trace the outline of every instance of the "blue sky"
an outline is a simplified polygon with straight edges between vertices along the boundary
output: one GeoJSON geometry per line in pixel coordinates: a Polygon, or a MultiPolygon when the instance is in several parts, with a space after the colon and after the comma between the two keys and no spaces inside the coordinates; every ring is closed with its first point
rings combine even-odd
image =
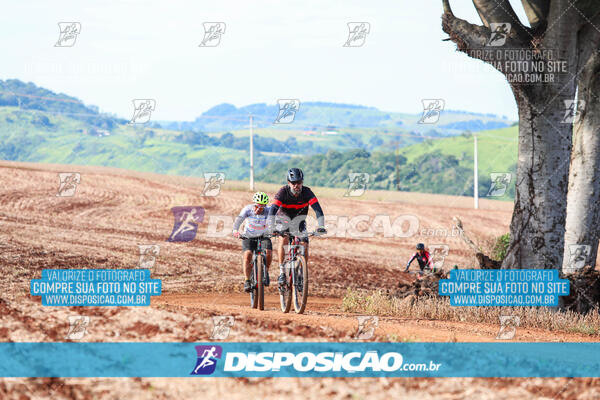
{"type": "MultiPolygon", "coordinates": [[[[278,98],[297,98],[303,101],[329,101],[373,106],[385,111],[420,112],[422,98],[444,98],[447,108],[504,115],[516,120],[516,105],[509,87],[502,75],[491,67],[457,52],[453,43],[441,41],[448,36],[441,29],[442,0],[392,1],[292,1],[212,2],[202,1],[123,1],[115,2],[54,1],[7,2],[0,17],[0,40],[3,51],[2,79],[16,78],[74,96],[105,111],[129,118],[132,111],[131,100],[137,98],[155,98],[158,106],[152,116],[157,120],[191,120],[214,105],[225,102],[240,106],[261,102],[274,104],[278,98]],[[74,47],[53,47],[59,35],[58,22],[80,22],[83,27],[74,47]],[[348,36],[347,22],[370,22],[371,30],[363,47],[342,47],[348,36]],[[226,31],[218,47],[198,47],[203,38],[203,22],[226,22],[226,31]]],[[[450,0],[455,14],[474,23],[480,23],[471,1],[450,0]]],[[[520,2],[513,2],[524,23],[520,2]]]]}

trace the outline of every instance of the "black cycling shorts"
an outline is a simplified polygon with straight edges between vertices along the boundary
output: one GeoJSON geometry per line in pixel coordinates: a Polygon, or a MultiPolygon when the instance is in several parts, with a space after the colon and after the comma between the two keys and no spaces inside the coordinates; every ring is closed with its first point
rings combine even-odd
{"type": "Polygon", "coordinates": [[[303,235],[303,233],[306,233],[306,222],[307,221],[303,220],[299,222],[297,230],[295,228],[290,232],[290,228],[294,228],[289,225],[291,225],[287,220],[282,220],[276,228],[281,232],[289,232],[298,237],[301,242],[309,243],[309,239],[307,235],[303,235]]]}
{"type": "Polygon", "coordinates": [[[262,248],[268,250],[272,250],[272,243],[270,239],[268,238],[251,238],[247,239],[243,239],[242,242],[242,247],[243,251],[244,251],[248,250],[253,251],[257,249],[257,245],[259,240],[262,240],[262,248]]]}

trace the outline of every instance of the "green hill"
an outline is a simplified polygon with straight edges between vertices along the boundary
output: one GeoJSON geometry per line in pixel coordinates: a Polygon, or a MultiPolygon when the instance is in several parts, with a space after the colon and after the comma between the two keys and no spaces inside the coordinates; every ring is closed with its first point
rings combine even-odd
{"type": "MultiPolygon", "coordinates": [[[[368,172],[371,176],[371,188],[449,194],[471,194],[473,190],[473,140],[469,133],[447,138],[448,132],[471,126],[479,129],[486,126],[507,125],[510,121],[490,114],[476,114],[458,111],[444,111],[438,125],[419,125],[417,114],[385,113],[371,107],[316,102],[303,104],[296,124],[276,126],[271,123],[256,126],[254,140],[256,177],[266,182],[281,182],[282,171],[293,165],[300,165],[311,177],[311,184],[334,187],[348,186],[348,172],[368,172]]],[[[134,170],[186,176],[201,176],[205,172],[225,172],[227,179],[249,179],[249,131],[244,118],[234,118],[237,114],[250,112],[264,119],[277,111],[277,107],[261,104],[238,108],[231,105],[218,105],[205,113],[214,122],[204,128],[216,129],[234,121],[230,130],[194,130],[197,126],[185,127],[186,123],[166,124],[177,129],[163,129],[160,124],[152,122],[145,125],[131,125],[125,120],[99,112],[97,107],[86,105],[78,99],[16,80],[0,81],[0,159],[20,161],[84,165],[110,166],[134,170]]],[[[485,195],[490,185],[489,172],[514,172],[516,160],[516,126],[492,131],[479,131],[479,148],[480,194],[485,195]]],[[[512,196],[514,190],[510,189],[507,195],[512,196]]]]}
{"type": "MultiPolygon", "coordinates": [[[[349,180],[348,173],[366,173],[370,175],[368,187],[372,189],[398,190],[457,195],[473,195],[473,138],[471,134],[465,134],[455,137],[432,140],[402,148],[396,154],[391,152],[369,152],[365,150],[355,150],[340,152],[331,150],[326,154],[298,157],[269,165],[256,176],[259,180],[269,182],[280,182],[283,172],[293,166],[303,168],[310,184],[320,186],[347,187],[349,180]]],[[[485,197],[490,189],[492,172],[512,172],[512,179],[504,196],[494,198],[504,200],[514,197],[514,184],[517,156],[517,126],[478,133],[479,193],[480,197],[485,197]]]]}

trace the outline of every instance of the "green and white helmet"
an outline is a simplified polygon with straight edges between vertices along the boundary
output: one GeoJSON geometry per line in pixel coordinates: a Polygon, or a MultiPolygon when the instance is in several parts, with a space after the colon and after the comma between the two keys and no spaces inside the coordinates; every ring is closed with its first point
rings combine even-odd
{"type": "Polygon", "coordinates": [[[267,205],[269,201],[269,198],[267,194],[263,192],[256,192],[253,196],[252,201],[257,204],[267,205]]]}

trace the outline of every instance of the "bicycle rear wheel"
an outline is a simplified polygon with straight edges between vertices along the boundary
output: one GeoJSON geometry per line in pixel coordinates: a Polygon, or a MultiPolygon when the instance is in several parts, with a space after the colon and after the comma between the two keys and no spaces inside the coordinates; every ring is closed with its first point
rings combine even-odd
{"type": "Polygon", "coordinates": [[[292,280],[291,271],[288,267],[289,263],[286,263],[286,268],[284,268],[285,280],[287,284],[284,290],[280,289],[280,301],[281,309],[284,313],[288,313],[291,309],[292,297],[292,280]]]}
{"type": "Polygon", "coordinates": [[[293,298],[294,308],[296,312],[300,314],[304,312],[307,303],[308,293],[308,270],[305,257],[301,255],[298,255],[293,272],[295,275],[295,282],[292,289],[293,293],[293,298]]]}

